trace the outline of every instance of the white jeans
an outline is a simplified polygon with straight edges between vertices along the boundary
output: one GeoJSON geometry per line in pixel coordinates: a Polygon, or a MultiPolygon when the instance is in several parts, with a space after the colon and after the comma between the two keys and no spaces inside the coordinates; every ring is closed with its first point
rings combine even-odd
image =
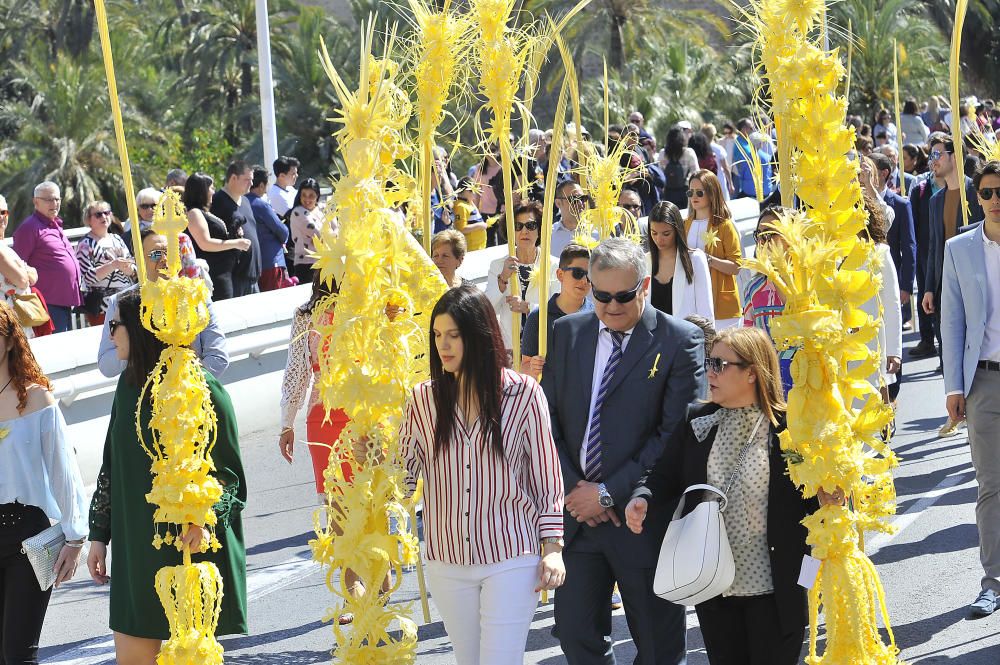
{"type": "Polygon", "coordinates": [[[453,646],[457,665],[523,665],[527,637],[538,601],[537,591],[539,555],[523,555],[499,563],[487,565],[460,565],[426,561],[427,584],[453,646]]]}

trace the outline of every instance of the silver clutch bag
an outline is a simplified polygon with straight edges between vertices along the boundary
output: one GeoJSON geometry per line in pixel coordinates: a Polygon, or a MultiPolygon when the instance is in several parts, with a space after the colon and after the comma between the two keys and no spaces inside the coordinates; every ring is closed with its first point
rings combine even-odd
{"type": "Polygon", "coordinates": [[[44,530],[38,534],[22,542],[22,552],[27,558],[34,571],[42,592],[53,586],[56,576],[54,568],[60,552],[66,541],[65,536],[60,525],[56,524],[44,530]]]}

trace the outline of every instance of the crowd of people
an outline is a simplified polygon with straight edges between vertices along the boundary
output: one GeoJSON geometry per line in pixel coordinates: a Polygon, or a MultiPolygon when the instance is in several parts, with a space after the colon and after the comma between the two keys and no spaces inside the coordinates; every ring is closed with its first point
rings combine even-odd
{"type": "MultiPolygon", "coordinates": [[[[752,275],[740,291],[741,242],[727,202],[742,195],[765,198],[753,237],[758,247],[786,244],[779,221],[794,213],[777,203],[773,141],[747,118],[722,129],[681,122],[669,130],[662,152],[635,112],[608,139],[629,146],[621,167],[635,170],[619,198],[623,230],[633,220],[642,242],[623,233],[601,240],[579,232],[581,214],[593,202],[574,171],[572,142],[560,171],[549,255],[543,257],[541,188],[549,143],[544,132],[533,134],[529,195],[505,202],[496,146],[462,179],[451,172],[446,151],[436,150],[435,225],[430,254],[449,288],[432,310],[428,349],[431,378],[411,390],[399,433],[409,488],[422,476],[428,583],[460,665],[520,663],[540,590],[555,590],[555,635],[570,665],[614,662],[610,614],[622,604],[640,664],[683,664],[686,653],[685,610],[655,595],[652,584],[662,537],[684,488],[704,483],[730,487],[727,520],[736,568],[730,590],[695,606],[711,664],[797,664],[808,619],[806,590],[797,583],[807,544],[801,518],[821,505],[847,503],[840,488],[826,488],[807,501],[789,480],[779,444],[795,349],[776,350],[769,331],[785,305],[781,294],[763,275],[752,275]],[[496,218],[513,205],[515,252],[491,263],[483,290],[460,277],[466,252],[505,240],[496,218]],[[542,278],[550,294],[544,321],[539,306],[542,278]],[[511,356],[516,331],[521,333],[518,372],[511,356]],[[752,174],[752,161],[767,166],[763,182],[752,174]]],[[[138,398],[163,346],[141,323],[134,254],[141,251],[150,280],[167,279],[166,238],[150,227],[161,191],[147,188],[137,194],[140,247],[133,247],[130,220],[117,227],[108,203],[95,201],[84,208],[89,232],[73,249],[62,229],[59,185],[46,181],[34,189],[34,212],[15,230],[13,249],[0,245],[6,302],[0,304],[0,416],[8,442],[0,447],[0,573],[4,606],[20,608],[0,614],[0,662],[37,663],[38,642],[51,589],[39,590],[20,542],[58,521],[67,540],[56,561],[56,586],[73,576],[88,538],[87,567],[97,584],[109,582],[108,547],[114,550],[109,621],[119,664],[151,665],[169,631],[152,584],[156,569],[181,561],[176,548],[153,549],[149,462],[137,442],[136,422],[149,438],[149,407],[138,398]],[[87,498],[61,413],[29,345],[31,297],[42,299],[55,332],[70,328],[74,308],[82,308],[90,325],[103,325],[97,366],[108,377],[120,376],[97,489],[87,498]]],[[[993,439],[1000,421],[1000,164],[964,145],[969,177],[960,182],[947,112],[935,98],[923,115],[911,99],[898,129],[881,110],[872,129],[858,127],[857,161],[867,223],[858,235],[876,245],[867,269],[881,276],[881,290],[864,308],[882,321],[870,348],[882,350],[880,368],[870,379],[890,406],[898,395],[903,363],[902,335],[916,306],[920,340],[909,357],[941,355],[951,429],[966,419],[980,494],[976,509],[984,577],[971,612],[990,615],[1000,603],[1000,465],[993,439]],[[960,187],[967,193],[968,215],[960,207],[960,187]]],[[[317,180],[299,180],[296,159],[281,156],[269,171],[234,160],[217,192],[211,175],[171,172],[166,186],[177,191],[187,212],[180,274],[209,281],[215,301],[308,281],[311,296],[295,310],[280,405],[279,454],[291,463],[296,445],[296,417],[304,404],[316,493],[325,498],[323,471],[348,420],[344,411],[327,412],[315,389],[322,338],[316,322],[330,323],[335,310],[315,311],[336,289],[313,271],[312,239],[325,223],[317,180]]],[[[247,633],[246,567],[241,511],[248,497],[232,403],[219,380],[230,362],[211,304],[209,324],[191,345],[204,366],[219,427],[212,462],[225,494],[215,508],[222,550],[195,556],[217,563],[226,583],[218,634],[247,633]]],[[[971,133],[992,134],[1000,114],[984,101],[984,112],[956,114],[971,133]]],[[[391,590],[392,580],[363,580],[347,569],[345,587],[353,594],[391,590]]],[[[197,551],[209,536],[203,525],[191,524],[182,537],[197,551]]],[[[6,228],[6,202],[0,199],[0,233],[6,228]]]]}

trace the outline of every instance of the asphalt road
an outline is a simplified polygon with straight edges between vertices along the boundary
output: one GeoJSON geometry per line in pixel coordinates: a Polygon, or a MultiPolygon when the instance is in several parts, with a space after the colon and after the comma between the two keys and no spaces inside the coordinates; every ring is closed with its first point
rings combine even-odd
{"type": "MultiPolygon", "coordinates": [[[[892,537],[870,536],[867,545],[885,586],[889,611],[903,658],[912,663],[959,663],[963,665],[995,665],[1000,662],[1000,616],[977,620],[968,620],[966,608],[978,591],[981,574],[974,514],[976,489],[965,435],[943,440],[935,435],[945,416],[943,390],[936,359],[906,362],[894,445],[902,460],[896,479],[899,498],[898,533],[892,537]]],[[[276,432],[245,433],[242,446],[251,496],[244,517],[247,537],[250,636],[223,639],[228,663],[247,665],[294,665],[330,662],[334,639],[332,629],[320,619],[332,610],[333,599],[308,551],[315,500],[309,460],[303,448],[292,466],[285,463],[277,453],[276,432]]],[[[113,644],[107,628],[108,589],[94,586],[82,569],[75,579],[53,594],[42,638],[42,663],[65,665],[98,665],[114,663],[113,644]]],[[[529,638],[525,663],[552,665],[565,662],[550,631],[553,621],[552,604],[539,605],[529,638]]],[[[419,628],[418,665],[453,664],[450,643],[431,600],[432,620],[419,628]]],[[[634,653],[622,611],[614,616],[614,635],[619,663],[631,663],[634,653]]],[[[412,603],[413,617],[420,619],[416,574],[408,573],[393,602],[412,603]]],[[[695,616],[689,613],[689,665],[707,664],[695,616]]],[[[910,333],[907,346],[916,342],[910,333]]]]}

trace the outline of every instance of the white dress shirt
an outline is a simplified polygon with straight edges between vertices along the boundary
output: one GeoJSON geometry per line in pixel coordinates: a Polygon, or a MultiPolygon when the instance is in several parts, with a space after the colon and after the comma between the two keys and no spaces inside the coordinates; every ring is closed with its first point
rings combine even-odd
{"type": "Polygon", "coordinates": [[[293,207],[294,201],[297,191],[295,187],[282,188],[273,182],[269,187],[267,193],[267,198],[275,212],[279,217],[283,218],[288,211],[293,207]]]}
{"type": "MultiPolygon", "coordinates": [[[[588,411],[588,423],[583,438],[580,453],[580,461],[581,469],[586,469],[587,447],[592,419],[605,368],[611,356],[614,346],[610,330],[604,323],[599,323],[599,330],[597,344],[595,352],[595,361],[590,405],[588,411]]],[[[624,332],[621,348],[623,355],[635,326],[624,332]]]]}
{"type": "Polygon", "coordinates": [[[1000,361],[1000,244],[991,240],[983,233],[986,276],[984,287],[986,292],[986,322],[980,356],[980,360],[1000,361]]]}
{"type": "Polygon", "coordinates": [[[708,220],[702,219],[698,219],[693,221],[688,232],[687,241],[689,249],[696,249],[704,251],[706,250],[705,236],[708,230],[708,220]]]}

